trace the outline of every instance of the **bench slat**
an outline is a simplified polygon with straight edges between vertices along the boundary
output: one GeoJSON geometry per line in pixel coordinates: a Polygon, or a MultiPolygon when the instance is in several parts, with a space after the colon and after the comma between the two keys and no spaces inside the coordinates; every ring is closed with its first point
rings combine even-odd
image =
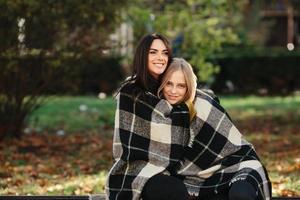
{"type": "MultiPolygon", "coordinates": [[[[72,196],[32,196],[9,196],[11,195],[4,196],[0,196],[0,200],[105,200],[105,195],[101,194],[99,195],[94,195],[72,196]]],[[[300,200],[300,197],[272,197],[272,200],[300,200]]]]}
{"type": "Polygon", "coordinates": [[[0,196],[0,200],[105,200],[105,195],[93,195],[73,196],[50,196],[52,195],[46,196],[22,196],[12,196],[9,195],[5,196],[0,196]]]}

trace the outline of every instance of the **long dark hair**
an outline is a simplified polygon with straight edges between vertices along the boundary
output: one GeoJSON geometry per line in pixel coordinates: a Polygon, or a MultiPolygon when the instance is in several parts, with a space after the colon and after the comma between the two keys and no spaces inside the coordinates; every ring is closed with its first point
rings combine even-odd
{"type": "Polygon", "coordinates": [[[170,44],[170,43],[166,37],[157,33],[152,33],[154,34],[148,34],[143,37],[139,42],[135,51],[133,62],[133,72],[131,78],[131,79],[135,79],[136,83],[137,83],[144,89],[148,90],[149,86],[148,83],[150,74],[148,70],[148,55],[152,42],[156,39],[160,39],[165,45],[168,51],[168,60],[167,67],[168,67],[172,60],[172,50],[170,44]]]}

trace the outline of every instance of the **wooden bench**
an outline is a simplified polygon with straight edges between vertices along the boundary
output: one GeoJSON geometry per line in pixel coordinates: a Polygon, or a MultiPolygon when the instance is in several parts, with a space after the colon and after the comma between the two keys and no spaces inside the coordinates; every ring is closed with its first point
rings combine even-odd
{"type": "MultiPolygon", "coordinates": [[[[91,195],[73,196],[8,196],[10,195],[4,196],[0,196],[0,200],[105,200],[105,196],[104,194],[100,194],[98,195],[91,195]]],[[[300,197],[273,197],[272,200],[300,200],[300,197]]]]}
{"type": "Polygon", "coordinates": [[[41,196],[37,195],[33,196],[27,196],[23,195],[17,196],[12,196],[8,195],[6,196],[0,196],[0,200],[105,200],[105,195],[92,195],[72,196],[53,196],[50,195],[46,196],[41,196]]]}

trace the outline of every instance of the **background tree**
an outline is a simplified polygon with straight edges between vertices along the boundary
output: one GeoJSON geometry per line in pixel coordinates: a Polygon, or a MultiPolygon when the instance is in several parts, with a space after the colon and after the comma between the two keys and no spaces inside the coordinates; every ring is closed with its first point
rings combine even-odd
{"type": "Polygon", "coordinates": [[[173,46],[175,49],[175,55],[182,56],[186,58],[195,68],[201,81],[209,82],[213,75],[219,71],[219,67],[215,64],[211,62],[210,57],[218,51],[220,51],[224,45],[235,44],[239,42],[239,38],[235,28],[238,27],[242,19],[242,7],[246,1],[206,0],[179,0],[175,1],[163,0],[152,0],[150,1],[137,1],[130,8],[128,14],[129,21],[132,22],[135,38],[140,38],[140,36],[148,32],[157,31],[166,34],[169,38],[173,40],[173,46]]]}
{"type": "Polygon", "coordinates": [[[40,104],[41,96],[47,90],[60,87],[66,84],[74,85],[77,80],[70,80],[71,75],[66,83],[65,75],[75,73],[77,69],[73,66],[64,65],[74,59],[96,57],[101,58],[105,58],[105,52],[109,47],[109,36],[120,22],[120,10],[126,5],[127,1],[101,1],[95,0],[87,1],[81,0],[75,1],[69,0],[55,1],[49,0],[41,1],[37,0],[15,1],[0,0],[0,51],[0,65],[1,69],[0,78],[0,138],[6,135],[21,136],[25,118],[40,104]]]}

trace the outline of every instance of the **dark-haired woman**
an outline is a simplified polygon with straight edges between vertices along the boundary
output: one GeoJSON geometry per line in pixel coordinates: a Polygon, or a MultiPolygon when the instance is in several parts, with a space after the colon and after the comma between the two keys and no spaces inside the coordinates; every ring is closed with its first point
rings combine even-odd
{"type": "Polygon", "coordinates": [[[142,38],[137,47],[134,55],[133,66],[133,74],[121,87],[117,96],[117,107],[115,115],[115,126],[113,144],[113,153],[114,163],[109,172],[105,189],[108,200],[136,200],[140,199],[147,200],[153,199],[154,200],[164,199],[181,200],[188,198],[188,192],[183,182],[171,175],[177,171],[176,167],[182,158],[184,153],[184,147],[188,141],[186,140],[189,126],[189,114],[187,104],[180,104],[173,106],[165,100],[157,97],[157,91],[160,85],[160,81],[163,74],[168,67],[172,57],[171,49],[168,41],[164,36],[157,34],[149,34],[142,38]]]}

